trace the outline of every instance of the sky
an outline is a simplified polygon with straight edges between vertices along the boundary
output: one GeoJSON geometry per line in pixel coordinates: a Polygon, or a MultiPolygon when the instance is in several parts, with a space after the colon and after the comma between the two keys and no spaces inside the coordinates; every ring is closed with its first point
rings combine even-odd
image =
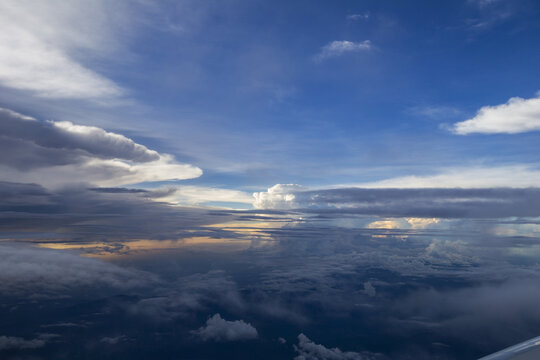
{"type": "Polygon", "coordinates": [[[538,308],[540,208],[540,154],[537,147],[540,128],[540,47],[540,5],[533,0],[385,1],[158,1],[134,0],[56,1],[1,0],[0,5],[0,223],[0,317],[0,357],[9,359],[114,358],[144,358],[156,352],[163,359],[251,358],[326,359],[474,359],[539,335],[540,315],[538,308]]]}

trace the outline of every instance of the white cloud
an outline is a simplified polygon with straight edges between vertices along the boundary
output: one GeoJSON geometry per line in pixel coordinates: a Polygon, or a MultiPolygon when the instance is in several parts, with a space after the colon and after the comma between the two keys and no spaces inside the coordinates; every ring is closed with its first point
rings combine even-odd
{"type": "Polygon", "coordinates": [[[296,184],[276,184],[267,190],[267,192],[257,192],[253,193],[254,201],[252,198],[254,208],[264,209],[268,208],[287,209],[293,208],[297,206],[294,193],[299,191],[308,190],[304,187],[296,184]]]}
{"type": "Polygon", "coordinates": [[[373,358],[368,354],[363,354],[356,352],[345,352],[337,348],[328,348],[320,344],[316,344],[303,334],[298,335],[298,345],[294,345],[294,348],[298,355],[294,360],[365,360],[373,358]]]}
{"type": "Polygon", "coordinates": [[[17,337],[4,336],[0,336],[0,350],[21,349],[33,349],[42,347],[45,345],[45,341],[42,339],[37,339],[27,340],[23,338],[17,337]]]}
{"type": "Polygon", "coordinates": [[[537,164],[521,164],[517,165],[513,165],[493,167],[462,167],[442,169],[437,174],[420,176],[414,175],[394,178],[367,183],[354,184],[354,186],[369,188],[479,188],[510,187],[517,188],[536,187],[540,186],[540,170],[537,164]]]}
{"type": "Polygon", "coordinates": [[[343,40],[344,41],[333,41],[323,47],[322,48],[320,53],[316,55],[315,59],[319,61],[332,57],[340,56],[346,53],[365,51],[370,50],[372,46],[370,41],[366,40],[361,42],[355,42],[343,40]]]}
{"type": "Polygon", "coordinates": [[[455,134],[464,135],[475,133],[482,133],[486,134],[501,133],[513,134],[540,130],[540,97],[526,99],[514,97],[504,104],[493,106],[485,106],[481,108],[473,118],[455,124],[450,128],[455,134]]]}
{"type": "Polygon", "coordinates": [[[216,314],[206,321],[206,325],[193,332],[195,334],[201,337],[205,341],[231,341],[257,339],[258,333],[256,329],[248,323],[241,320],[233,321],[228,321],[220,317],[220,314],[216,314]]]}
{"type": "Polygon", "coordinates": [[[0,108],[0,149],[12,155],[0,158],[0,181],[37,183],[47,187],[54,187],[80,183],[90,184],[96,186],[114,186],[144,182],[188,179],[200,176],[203,171],[192,165],[178,163],[173,156],[156,152],[145,147],[122,135],[106,131],[100,128],[73,124],[69,122],[43,122],[0,108]]]}
{"type": "Polygon", "coordinates": [[[0,3],[0,20],[2,27],[0,34],[0,84],[15,89],[29,91],[41,97],[54,98],[108,99],[120,96],[124,93],[123,89],[105,76],[99,74],[77,60],[83,58],[87,59],[101,55],[115,47],[115,22],[112,17],[119,13],[105,1],[84,2],[80,1],[54,1],[41,2],[18,0],[7,0],[0,3]]]}
{"type": "Polygon", "coordinates": [[[253,204],[253,196],[250,194],[242,191],[220,188],[199,186],[185,185],[156,189],[154,191],[157,195],[161,192],[163,192],[163,196],[155,196],[160,199],[171,203],[175,203],[183,205],[198,205],[210,202],[242,203],[247,204],[253,204]]]}

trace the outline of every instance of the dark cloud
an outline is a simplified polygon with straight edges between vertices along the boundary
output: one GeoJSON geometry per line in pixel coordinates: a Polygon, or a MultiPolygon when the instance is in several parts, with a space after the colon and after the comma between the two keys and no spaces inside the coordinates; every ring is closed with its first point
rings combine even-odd
{"type": "Polygon", "coordinates": [[[0,244],[0,251],[0,291],[0,295],[7,297],[22,297],[34,299],[38,298],[61,297],[84,291],[89,288],[98,289],[131,290],[144,287],[156,281],[155,277],[142,271],[130,270],[107,263],[100,260],[82,257],[75,253],[10,244],[0,244]]]}
{"type": "Polygon", "coordinates": [[[55,187],[78,183],[86,183],[96,185],[111,186],[148,181],[195,178],[202,174],[201,170],[193,166],[176,162],[171,155],[160,154],[122,135],[106,131],[100,128],[74,124],[70,122],[40,121],[0,107],[0,152],[10,155],[0,158],[0,180],[18,182],[36,182],[44,186],[55,187]]]}
{"type": "Polygon", "coordinates": [[[21,349],[34,349],[42,347],[46,344],[45,340],[39,338],[35,339],[28,340],[23,338],[18,337],[4,336],[0,336],[0,351],[4,350],[21,349]]]}
{"type": "Polygon", "coordinates": [[[100,342],[105,343],[110,345],[114,345],[119,343],[120,342],[128,340],[127,336],[123,335],[118,335],[120,336],[110,337],[104,337],[100,339],[100,342]]]}
{"type": "MultiPolygon", "coordinates": [[[[0,231],[10,234],[9,239],[33,238],[37,237],[44,241],[100,241],[110,243],[118,241],[140,239],[161,239],[176,240],[201,235],[216,237],[226,236],[228,232],[202,226],[231,220],[236,217],[231,212],[172,206],[148,199],[156,196],[153,192],[121,189],[90,190],[80,187],[54,191],[46,189],[36,184],[27,184],[0,182],[0,195],[4,196],[0,208],[0,231]]],[[[229,236],[235,235],[229,232],[229,236]]]]}
{"type": "Polygon", "coordinates": [[[222,318],[219,314],[215,314],[206,321],[206,325],[192,332],[205,341],[235,341],[256,339],[258,336],[258,332],[251,324],[247,323],[242,320],[228,321],[222,318]]]}
{"type": "Polygon", "coordinates": [[[375,359],[374,354],[353,352],[345,352],[338,348],[328,348],[320,344],[317,344],[311,340],[304,334],[300,334],[298,337],[298,345],[294,345],[294,349],[299,354],[295,358],[295,360],[366,360],[375,359]]]}
{"type": "Polygon", "coordinates": [[[9,147],[15,146],[10,153],[14,155],[2,157],[2,162],[13,167],[31,168],[37,166],[64,164],[76,162],[80,156],[91,156],[103,158],[117,158],[142,162],[159,160],[159,154],[121,135],[109,132],[99,128],[86,126],[79,126],[66,122],[43,122],[22,115],[6,109],[0,109],[0,132],[2,136],[0,143],[6,151],[9,147]]]}

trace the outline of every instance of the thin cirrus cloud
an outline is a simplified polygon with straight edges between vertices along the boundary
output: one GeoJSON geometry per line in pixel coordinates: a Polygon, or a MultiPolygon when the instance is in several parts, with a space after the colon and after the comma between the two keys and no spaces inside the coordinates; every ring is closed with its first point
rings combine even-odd
{"type": "Polygon", "coordinates": [[[202,170],[194,166],[177,162],[172,155],[158,153],[145,147],[122,135],[106,131],[100,128],[90,126],[76,125],[70,122],[39,121],[6,109],[0,109],[0,127],[2,131],[0,137],[0,147],[6,155],[0,161],[0,181],[37,183],[47,187],[63,186],[79,182],[99,186],[115,186],[143,182],[197,178],[202,174],[202,170]]]}
{"type": "Polygon", "coordinates": [[[68,2],[55,1],[44,3],[29,1],[8,1],[0,3],[0,20],[2,24],[2,31],[0,35],[0,86],[29,92],[39,97],[66,99],[109,99],[121,96],[126,92],[113,81],[93,70],[78,60],[83,55],[86,59],[100,56],[116,47],[114,39],[114,26],[110,14],[119,13],[114,11],[103,1],[82,4],[78,1],[68,2]]]}
{"type": "Polygon", "coordinates": [[[367,12],[363,12],[365,13],[361,13],[351,14],[346,17],[348,18],[346,19],[355,21],[358,20],[367,20],[370,16],[371,15],[367,12]]]}
{"type": "Polygon", "coordinates": [[[516,97],[509,99],[507,103],[494,106],[485,106],[480,109],[473,118],[460,122],[454,124],[451,128],[452,132],[459,135],[466,135],[475,133],[486,134],[504,133],[509,134],[514,134],[540,130],[540,96],[536,96],[538,97],[527,99],[516,97]]]}
{"type": "Polygon", "coordinates": [[[371,41],[367,40],[360,42],[356,42],[344,40],[340,41],[333,41],[322,47],[320,52],[315,56],[315,61],[321,61],[326,59],[340,56],[344,55],[348,53],[352,53],[371,50],[372,46],[371,41]]]}

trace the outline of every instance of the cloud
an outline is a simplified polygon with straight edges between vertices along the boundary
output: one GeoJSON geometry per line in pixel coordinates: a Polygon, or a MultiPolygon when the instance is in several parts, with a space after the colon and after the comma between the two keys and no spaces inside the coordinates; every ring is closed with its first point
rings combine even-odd
{"type": "Polygon", "coordinates": [[[256,329],[248,323],[241,320],[233,321],[228,321],[220,317],[220,314],[216,314],[207,320],[206,325],[193,332],[195,334],[205,341],[232,341],[256,339],[258,337],[258,333],[256,329]]]}
{"type": "Polygon", "coordinates": [[[333,57],[337,57],[349,53],[364,51],[369,51],[372,47],[370,40],[366,40],[361,42],[355,42],[343,40],[344,41],[333,41],[322,47],[320,53],[315,56],[316,61],[321,61],[333,57]]]}
{"type": "Polygon", "coordinates": [[[94,58],[115,47],[114,40],[116,33],[121,27],[115,14],[120,13],[105,1],[98,1],[91,4],[76,1],[70,2],[56,1],[44,3],[38,3],[31,1],[8,1],[0,3],[0,21],[2,25],[0,36],[0,84],[11,88],[30,92],[40,97],[53,98],[90,99],[109,99],[121,96],[125,91],[110,79],[92,70],[78,59],[85,58],[94,58]]]}
{"type": "MultiPolygon", "coordinates": [[[[295,190],[299,187],[282,186],[274,186],[265,193],[254,193],[254,207],[268,209],[294,209],[310,213],[341,214],[359,214],[389,217],[424,218],[431,219],[423,222],[416,220],[407,221],[409,227],[418,228],[436,223],[432,218],[498,218],[516,216],[540,216],[540,203],[533,199],[540,199],[540,188],[432,188],[346,188],[311,190],[295,190]]],[[[370,228],[403,228],[403,224],[392,220],[379,220],[371,223],[370,228]]]]}
{"type": "Polygon", "coordinates": [[[458,240],[456,241],[434,239],[428,246],[425,251],[425,253],[422,257],[424,260],[431,264],[451,266],[467,266],[473,264],[479,260],[474,257],[469,255],[466,243],[458,240]]]}
{"type": "Polygon", "coordinates": [[[416,106],[406,109],[406,112],[416,115],[420,115],[429,118],[436,119],[440,119],[455,118],[461,115],[462,111],[457,108],[449,106],[437,105],[429,105],[427,106],[416,106]]]}
{"type": "Polygon", "coordinates": [[[39,348],[44,346],[46,342],[42,339],[37,339],[27,340],[23,338],[18,337],[4,336],[0,336],[0,351],[4,350],[21,349],[32,349],[39,348]]]}
{"type": "Polygon", "coordinates": [[[368,296],[372,297],[376,296],[376,290],[372,283],[370,282],[366,282],[362,285],[364,285],[364,291],[368,296]]]}
{"type": "Polygon", "coordinates": [[[434,174],[421,176],[415,175],[398,177],[366,183],[355,184],[355,186],[369,188],[484,188],[507,187],[517,188],[536,187],[540,186],[540,164],[517,164],[515,165],[489,167],[459,167],[443,169],[434,174]]]}
{"type": "Polygon", "coordinates": [[[491,5],[500,1],[502,0],[468,0],[469,3],[474,4],[480,7],[483,7],[491,5]]]}
{"type": "Polygon", "coordinates": [[[514,97],[504,104],[493,106],[485,106],[480,109],[473,118],[460,122],[456,123],[451,127],[451,131],[459,135],[466,135],[475,133],[488,134],[500,133],[513,134],[540,130],[540,97],[525,99],[518,97],[514,97]]]}
{"type": "Polygon", "coordinates": [[[95,259],[81,257],[77,254],[64,251],[51,250],[12,244],[0,244],[0,253],[0,292],[5,296],[23,296],[33,298],[63,296],[79,291],[83,291],[88,288],[115,289],[134,289],[143,287],[153,280],[152,276],[141,271],[129,270],[95,259]]]}
{"type": "Polygon", "coordinates": [[[100,339],[100,342],[105,343],[110,345],[114,345],[124,341],[128,340],[128,337],[125,335],[118,335],[120,336],[112,337],[104,337],[100,339]]]}
{"type": "Polygon", "coordinates": [[[62,122],[49,121],[43,122],[6,109],[0,109],[0,150],[11,155],[0,158],[0,180],[15,182],[33,182],[48,186],[62,186],[80,182],[101,186],[114,186],[140,182],[195,178],[203,173],[199,168],[186,164],[177,163],[171,155],[160,154],[122,135],[106,131],[98,127],[78,125],[66,121],[62,122]]]}
{"type": "Polygon", "coordinates": [[[154,190],[154,192],[160,200],[183,205],[198,205],[208,203],[237,203],[252,204],[253,200],[253,196],[250,194],[242,191],[210,187],[187,185],[168,187],[154,190]],[[163,196],[159,196],[160,192],[162,192],[163,196]]]}
{"type": "Polygon", "coordinates": [[[316,344],[303,334],[299,334],[298,337],[298,345],[294,345],[294,348],[298,355],[294,360],[364,360],[373,359],[374,357],[368,353],[348,352],[344,352],[338,348],[328,348],[320,344],[316,344]]]}
{"type": "Polygon", "coordinates": [[[298,184],[276,184],[267,190],[267,192],[257,192],[253,193],[254,200],[253,203],[254,207],[261,209],[284,209],[293,208],[297,206],[295,202],[295,197],[294,193],[308,189],[298,184]]]}
{"type": "Polygon", "coordinates": [[[532,277],[528,275],[514,276],[498,282],[484,282],[471,286],[449,289],[436,289],[432,287],[412,292],[398,302],[394,303],[388,311],[393,312],[397,319],[405,317],[404,321],[411,318],[432,319],[436,322],[436,326],[430,326],[430,333],[439,333],[446,337],[457,337],[473,339],[483,339],[479,348],[485,348],[487,343],[492,345],[482,352],[486,354],[496,350],[493,345],[499,343],[500,348],[518,343],[537,334],[537,328],[534,324],[540,323],[540,313],[537,306],[537,299],[540,294],[537,277],[532,277]]]}
{"type": "Polygon", "coordinates": [[[347,19],[355,21],[358,20],[367,20],[370,16],[369,12],[363,12],[365,13],[361,13],[351,14],[347,16],[347,19]]]}
{"type": "Polygon", "coordinates": [[[129,251],[129,245],[117,242],[141,240],[164,240],[179,241],[197,236],[228,238],[238,236],[232,231],[225,231],[218,228],[209,228],[205,226],[234,220],[241,216],[230,211],[174,206],[155,201],[153,192],[149,190],[119,189],[89,189],[82,187],[72,187],[60,190],[48,190],[37,184],[25,184],[0,182],[0,195],[2,199],[0,206],[0,231],[5,232],[4,238],[13,240],[22,239],[40,239],[47,242],[55,242],[62,241],[74,243],[95,242],[103,243],[103,251],[129,251]]]}

